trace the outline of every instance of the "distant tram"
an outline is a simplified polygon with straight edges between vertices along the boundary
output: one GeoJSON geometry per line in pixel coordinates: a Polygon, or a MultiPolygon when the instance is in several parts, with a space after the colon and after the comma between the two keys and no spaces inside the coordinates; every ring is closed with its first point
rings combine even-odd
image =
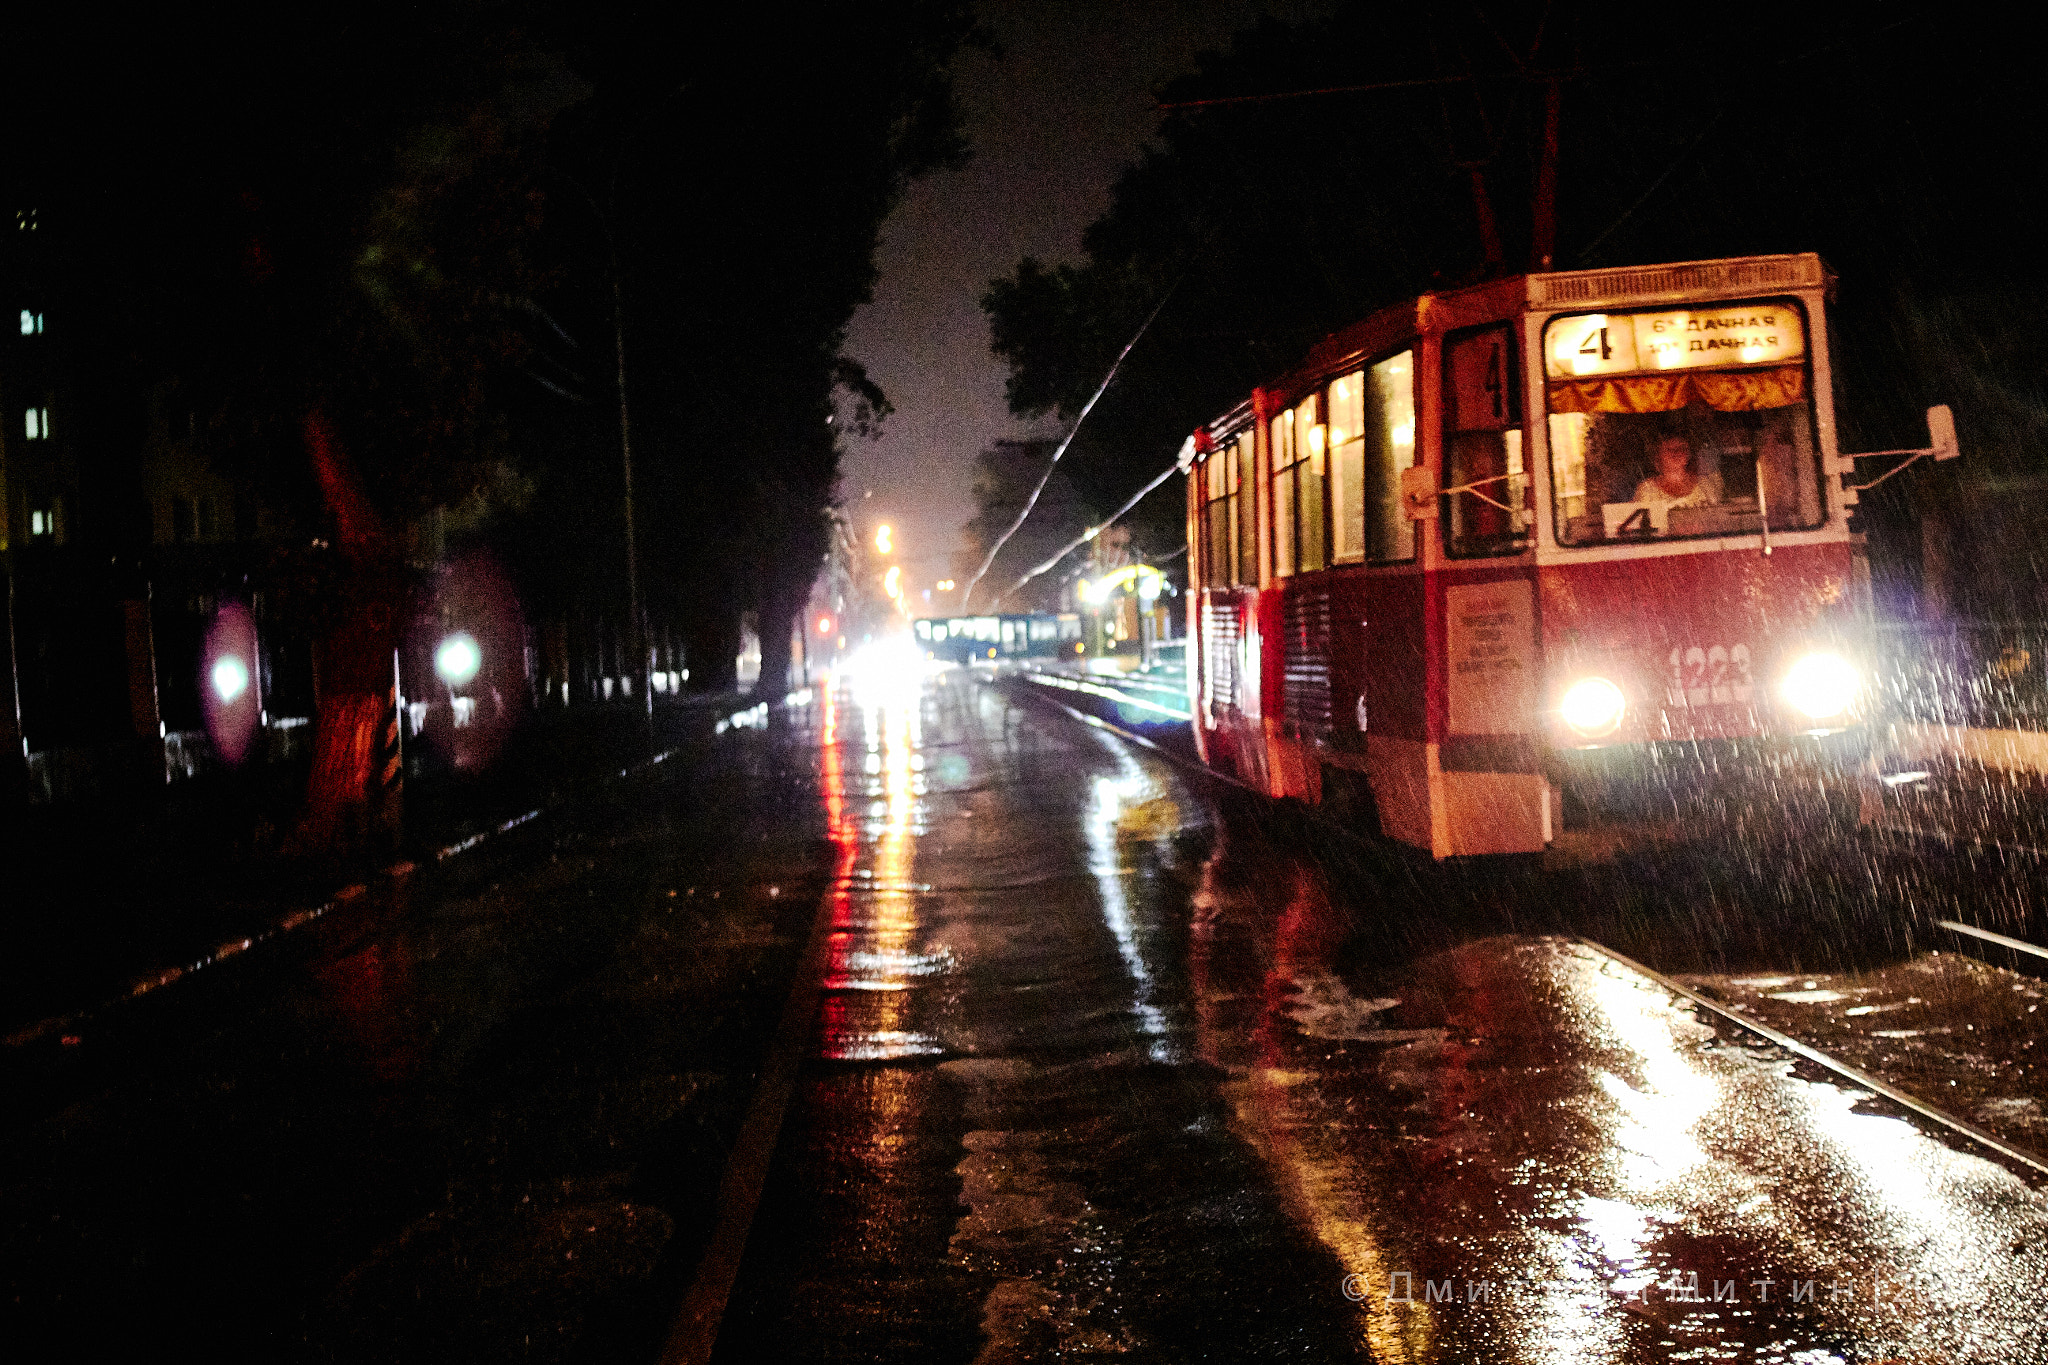
{"type": "Polygon", "coordinates": [[[1389,836],[1440,857],[1542,851],[1561,827],[1561,795],[1587,750],[1668,742],[1775,741],[1853,730],[1867,657],[1868,574],[1848,525],[1850,458],[1837,453],[1825,311],[1832,277],[1811,253],[1516,277],[1405,301],[1326,339],[1301,366],[1194,434],[1187,515],[1198,590],[1189,594],[1193,728],[1203,761],[1271,794],[1350,806],[1389,836]]]}
{"type": "Polygon", "coordinates": [[[913,623],[913,636],[928,658],[960,663],[1008,658],[1050,658],[1070,651],[1083,635],[1078,615],[1036,613],[919,619],[913,623]]]}

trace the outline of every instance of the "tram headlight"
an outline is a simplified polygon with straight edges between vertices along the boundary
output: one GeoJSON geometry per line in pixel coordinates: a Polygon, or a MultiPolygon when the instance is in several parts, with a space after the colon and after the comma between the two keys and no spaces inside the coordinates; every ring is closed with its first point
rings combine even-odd
{"type": "Polygon", "coordinates": [[[1619,727],[1626,708],[1626,696],[1616,684],[1605,678],[1594,676],[1575,681],[1564,693],[1560,710],[1565,723],[1580,736],[1594,740],[1610,734],[1619,727]]]}
{"type": "Polygon", "coordinates": [[[1817,651],[1800,657],[1785,674],[1781,689],[1785,700],[1813,720],[1827,720],[1838,716],[1850,707],[1859,691],[1861,680],[1856,668],[1840,656],[1831,652],[1817,651]]]}

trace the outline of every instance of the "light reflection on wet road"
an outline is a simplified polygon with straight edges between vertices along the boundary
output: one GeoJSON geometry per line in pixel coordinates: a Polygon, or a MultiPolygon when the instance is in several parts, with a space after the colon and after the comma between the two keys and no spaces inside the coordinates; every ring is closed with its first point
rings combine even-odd
{"type": "Polygon", "coordinates": [[[721,1358],[869,1359],[1094,1356],[1491,1361],[1729,1359],[1788,1362],[2048,1359],[2038,1305],[2048,1300],[2048,1202],[2012,1175],[1697,1017],[1648,980],[1569,940],[1500,936],[1409,954],[1393,924],[1414,913],[1415,884],[1333,898],[1320,872],[1259,834],[1256,814],[1221,817],[1176,771],[1104,734],[1011,707],[1001,694],[955,673],[914,689],[840,694],[814,737],[840,873],[816,1055],[796,1101],[720,1345],[721,1358]]]}

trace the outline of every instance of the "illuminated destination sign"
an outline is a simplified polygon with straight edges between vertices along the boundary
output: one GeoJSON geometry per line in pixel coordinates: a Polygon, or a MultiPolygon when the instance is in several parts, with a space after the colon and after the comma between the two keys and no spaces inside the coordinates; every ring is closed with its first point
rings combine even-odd
{"type": "Polygon", "coordinates": [[[1805,355],[1804,319],[1796,309],[1783,304],[1748,304],[1682,311],[1607,315],[1591,314],[1555,318],[1546,330],[1546,368],[1550,378],[1561,379],[1602,375],[1744,365],[1775,364],[1798,360],[1805,355]]]}

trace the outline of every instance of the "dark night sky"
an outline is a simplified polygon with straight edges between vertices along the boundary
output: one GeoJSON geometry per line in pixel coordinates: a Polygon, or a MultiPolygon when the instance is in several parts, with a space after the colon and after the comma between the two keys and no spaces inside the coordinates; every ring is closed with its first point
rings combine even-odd
{"type": "Polygon", "coordinates": [[[1003,398],[1004,367],[989,354],[987,324],[977,301],[991,279],[1009,273],[1023,255],[1054,261],[1078,260],[1083,229],[1107,207],[1113,182],[1156,128],[1152,90],[1267,12],[1294,21],[1330,10],[1326,0],[987,0],[980,10],[1004,55],[968,54],[955,69],[974,154],[966,168],[916,183],[885,229],[875,301],[853,319],[847,348],[885,389],[897,409],[879,443],[854,442],[844,463],[843,493],[858,530],[866,537],[877,523],[890,522],[915,587],[924,588],[947,573],[961,525],[972,516],[971,483],[974,454],[998,436],[1035,434],[1010,417],[1003,398]]]}

